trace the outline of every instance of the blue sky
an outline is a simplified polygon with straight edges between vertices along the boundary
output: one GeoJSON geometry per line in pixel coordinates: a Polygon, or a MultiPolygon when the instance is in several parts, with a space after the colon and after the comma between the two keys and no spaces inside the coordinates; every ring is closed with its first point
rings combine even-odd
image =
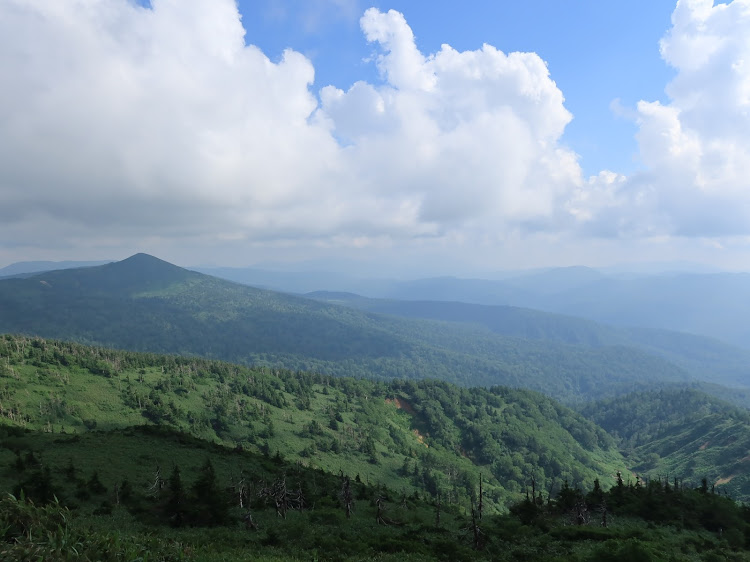
{"type": "Polygon", "coordinates": [[[20,260],[116,259],[144,251],[182,265],[248,265],[260,263],[342,263],[382,273],[471,275],[481,271],[578,264],[600,266],[633,262],[692,262],[736,270],[750,263],[750,0],[719,3],[712,0],[543,0],[535,2],[366,2],[359,0],[58,0],[54,2],[11,0],[0,3],[0,256],[0,266],[20,260]]]}
{"type": "Polygon", "coordinates": [[[572,1],[542,0],[531,2],[483,1],[456,2],[447,0],[374,2],[356,0],[335,2],[300,0],[295,1],[256,0],[238,2],[247,33],[246,41],[260,46],[269,57],[277,60],[285,49],[291,48],[306,54],[315,65],[316,74],[314,90],[330,84],[345,89],[358,80],[378,81],[377,69],[370,59],[375,49],[367,43],[360,30],[359,19],[367,7],[374,6],[382,10],[394,9],[403,13],[415,33],[417,45],[423,53],[435,53],[444,42],[459,50],[475,50],[488,43],[505,52],[520,51],[537,52],[548,64],[551,76],[565,95],[565,105],[575,116],[562,137],[581,157],[581,163],[586,173],[592,175],[603,169],[614,169],[627,174],[637,166],[636,127],[632,120],[613,111],[612,105],[617,99],[622,107],[633,112],[639,99],[666,101],[664,89],[674,72],[659,55],[659,41],[669,27],[674,4],[664,0],[576,0],[572,1]]]}

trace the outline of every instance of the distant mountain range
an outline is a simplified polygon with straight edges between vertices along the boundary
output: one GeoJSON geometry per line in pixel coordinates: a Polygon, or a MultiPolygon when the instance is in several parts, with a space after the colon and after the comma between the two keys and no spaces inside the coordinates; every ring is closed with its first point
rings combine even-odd
{"type": "MultiPolygon", "coordinates": [[[[0,332],[22,333],[135,350],[184,354],[326,373],[386,379],[440,378],[466,386],[499,384],[531,388],[571,402],[667,384],[707,382],[724,385],[740,385],[747,381],[745,352],[701,338],[685,338],[679,334],[618,331],[571,318],[501,307],[473,308],[462,305],[406,304],[371,304],[380,310],[357,310],[350,305],[358,298],[349,298],[345,306],[245,286],[183,269],[143,253],[122,261],[94,267],[53,271],[25,278],[0,280],[0,332]],[[400,307],[409,318],[393,316],[388,306],[400,307]]],[[[586,270],[574,274],[591,275],[586,270]]]]}
{"type": "MultiPolygon", "coordinates": [[[[408,280],[381,278],[364,278],[358,275],[320,271],[280,271],[258,268],[191,268],[202,273],[259,288],[296,294],[304,294],[318,291],[347,292],[378,299],[459,302],[474,304],[514,306],[584,318],[609,325],[677,331],[710,337],[750,351],[750,273],[690,272],[653,273],[649,270],[628,273],[625,269],[601,270],[577,266],[521,272],[506,272],[494,279],[468,279],[452,277],[442,277],[408,280]]],[[[25,276],[47,270],[98,265],[106,262],[22,262],[0,269],[0,277],[25,276]]]]}
{"type": "Polygon", "coordinates": [[[96,266],[105,264],[110,262],[104,261],[27,261],[23,262],[17,262],[0,269],[0,278],[15,276],[27,276],[31,274],[54,270],[96,266]]]}
{"type": "Polygon", "coordinates": [[[515,306],[580,317],[612,325],[677,331],[710,337],[739,347],[750,348],[750,273],[709,273],[611,274],[585,267],[567,267],[539,271],[510,273],[501,279],[467,279],[452,277],[440,277],[412,280],[362,279],[355,276],[329,273],[278,272],[249,268],[201,269],[205,273],[246,284],[293,293],[309,293],[317,291],[345,292],[382,299],[460,302],[474,304],[515,306]]]}

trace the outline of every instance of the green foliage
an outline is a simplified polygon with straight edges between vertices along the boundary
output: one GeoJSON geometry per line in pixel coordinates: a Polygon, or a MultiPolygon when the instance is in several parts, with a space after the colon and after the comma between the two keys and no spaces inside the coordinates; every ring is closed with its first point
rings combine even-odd
{"type": "MultiPolygon", "coordinates": [[[[316,552],[319,559],[434,560],[596,560],[605,550],[618,556],[648,552],[656,559],[688,560],[714,553],[728,560],[745,554],[744,533],[750,515],[720,495],[686,489],[676,492],[661,483],[622,484],[605,491],[596,481],[589,488],[567,484],[548,505],[547,490],[535,482],[534,500],[521,501],[527,511],[524,525],[513,515],[505,515],[486,506],[493,489],[484,473],[484,519],[472,522],[469,499],[450,501],[448,491],[441,492],[440,525],[436,524],[436,500],[377,483],[375,475],[383,475],[384,466],[371,467],[370,477],[349,479],[354,508],[350,518],[345,517],[342,476],[234,447],[223,447],[163,427],[145,426],[120,430],[85,432],[72,436],[4,427],[0,435],[0,457],[11,462],[21,450],[21,458],[44,459],[60,501],[43,506],[16,503],[4,520],[0,503],[0,526],[25,522],[17,513],[20,509],[36,525],[27,538],[22,538],[26,523],[6,533],[6,559],[31,559],[64,560],[55,544],[72,545],[80,554],[69,554],[69,560],[133,560],[150,552],[150,560],[309,560],[309,553],[316,552]],[[87,485],[94,473],[107,491],[105,496],[75,497],[76,483],[68,478],[71,457],[76,459],[78,480],[87,485]],[[588,523],[577,526],[574,511],[581,500],[588,506],[588,523]],[[599,527],[597,507],[606,502],[610,506],[609,527],[599,527]],[[208,517],[215,500],[225,524],[216,526],[216,516],[208,517]],[[157,479],[155,467],[172,464],[172,471],[157,479]],[[479,532],[479,551],[472,537],[475,524],[479,532]],[[100,509],[104,500],[112,505],[108,513],[100,509]],[[184,524],[177,523],[175,513],[184,513],[184,524]]],[[[417,467],[419,479],[445,485],[439,455],[412,458],[407,465],[410,479],[417,467]]],[[[0,484],[7,489],[18,475],[9,471],[0,474],[0,484]]],[[[466,475],[465,482],[478,500],[478,482],[466,475]]],[[[359,411],[354,407],[343,415],[345,422],[359,411]]],[[[404,403],[395,416],[419,416],[404,412],[404,403]]],[[[370,386],[367,403],[374,401],[370,386]]]]}
{"type": "Polygon", "coordinates": [[[704,488],[671,487],[669,482],[656,479],[645,482],[638,480],[627,485],[621,482],[606,492],[596,485],[587,493],[564,486],[556,496],[547,501],[526,499],[512,506],[510,511],[523,525],[538,529],[559,540],[570,541],[595,541],[601,543],[584,560],[638,561],[643,560],[672,560],[678,551],[687,559],[710,551],[712,556],[729,553],[729,559],[744,559],[745,537],[750,535],[750,521],[747,510],[727,498],[709,492],[704,488]],[[629,522],[647,521],[646,526],[629,522]],[[679,548],[670,550],[670,543],[674,544],[679,548]]]}
{"type": "Polygon", "coordinates": [[[746,554],[749,512],[713,491],[709,481],[696,491],[682,481],[617,479],[609,477],[626,467],[612,436],[574,411],[532,391],[500,387],[468,389],[437,381],[371,381],[259,367],[251,368],[211,360],[118,351],[17,336],[1,336],[0,341],[2,420],[0,431],[0,490],[19,492],[0,507],[0,529],[6,529],[0,558],[18,560],[255,560],[308,559],[312,551],[322,559],[441,560],[562,560],[695,559],[716,556],[738,560],[746,554]],[[596,525],[604,504],[610,514],[606,529],[596,525]],[[147,414],[152,406],[164,409],[156,424],[147,414]],[[341,498],[349,496],[353,509],[348,518],[341,498]],[[475,515],[479,498],[483,506],[483,519],[475,515]]]}
{"type": "Polygon", "coordinates": [[[743,501],[750,499],[750,473],[748,469],[748,452],[750,448],[750,413],[698,391],[686,389],[664,390],[656,392],[640,392],[613,399],[585,405],[581,410],[584,415],[618,438],[631,466],[642,476],[653,478],[679,475],[687,484],[696,487],[705,477],[707,488],[715,487],[721,492],[743,501]]]}
{"type": "Polygon", "coordinates": [[[112,562],[124,560],[155,560],[169,562],[186,559],[180,544],[149,536],[144,533],[121,533],[114,529],[103,531],[83,527],[68,509],[55,502],[41,507],[28,500],[7,494],[0,502],[0,559],[18,561],[49,561],[112,562]]]}
{"type": "MultiPolygon", "coordinates": [[[[393,487],[442,495],[447,502],[458,503],[474,495],[480,472],[486,476],[487,504],[498,510],[521,493],[532,474],[546,488],[566,480],[588,486],[598,475],[626,468],[608,434],[569,409],[535,392],[501,387],[467,389],[436,381],[405,381],[377,382],[266,368],[251,368],[203,359],[125,352],[48,340],[0,336],[0,355],[15,375],[0,378],[5,388],[4,404],[13,406],[13,418],[6,421],[57,434],[75,432],[75,437],[61,435],[60,439],[78,439],[82,434],[149,423],[173,428],[200,438],[271,455],[278,453],[287,459],[334,472],[342,471],[393,487]],[[70,413],[61,418],[38,406],[39,395],[67,404],[70,413]],[[113,376],[101,375],[100,364],[110,365],[113,376]],[[164,413],[152,415],[156,407],[164,413]],[[413,470],[403,470],[406,462],[413,470]]],[[[79,481],[79,500],[99,494],[98,487],[79,481]]],[[[18,463],[18,456],[6,462],[18,463]]]]}

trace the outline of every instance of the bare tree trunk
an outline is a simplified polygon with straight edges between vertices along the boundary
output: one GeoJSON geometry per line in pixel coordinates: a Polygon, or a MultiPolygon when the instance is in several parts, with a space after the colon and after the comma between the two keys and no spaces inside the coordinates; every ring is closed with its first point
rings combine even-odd
{"type": "Polygon", "coordinates": [[[478,517],[481,521],[483,514],[483,477],[480,472],[479,489],[478,514],[478,517]]]}
{"type": "Polygon", "coordinates": [[[353,498],[351,490],[350,480],[348,476],[344,476],[341,493],[341,498],[345,508],[347,518],[350,518],[353,510],[353,498]]]}

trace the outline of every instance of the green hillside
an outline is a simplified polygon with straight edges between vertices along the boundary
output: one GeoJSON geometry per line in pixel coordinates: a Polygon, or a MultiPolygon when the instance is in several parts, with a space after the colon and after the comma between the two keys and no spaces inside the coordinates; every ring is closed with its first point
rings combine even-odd
{"type": "Polygon", "coordinates": [[[750,413],[699,391],[681,389],[637,393],[591,404],[581,409],[583,414],[618,438],[629,464],[637,473],[647,477],[663,477],[669,475],[687,479],[695,484],[706,478],[709,485],[738,499],[746,501],[750,498],[750,413]]]}
{"type": "Polygon", "coordinates": [[[384,316],[249,287],[190,272],[141,253],[124,261],[96,267],[48,272],[28,278],[0,280],[0,332],[21,333],[141,351],[199,356],[253,365],[265,365],[337,375],[387,379],[436,378],[467,386],[504,385],[531,388],[570,402],[613,395],[649,385],[690,380],[690,375],[678,366],[651,354],[622,346],[592,347],[498,335],[481,326],[384,316]]]}
{"type": "Polygon", "coordinates": [[[211,360],[119,351],[64,342],[5,335],[0,338],[0,490],[0,559],[101,561],[340,560],[466,560],[640,560],[747,560],[750,531],[750,513],[723,497],[684,485],[673,489],[657,480],[645,486],[617,483],[624,464],[608,434],[569,409],[535,392],[505,388],[467,389],[436,381],[375,382],[266,368],[250,368],[211,360]]]}
{"type": "Polygon", "coordinates": [[[655,480],[646,486],[616,485],[605,491],[595,482],[591,488],[562,487],[548,498],[542,491],[511,506],[509,513],[500,513],[483,506],[483,493],[478,486],[474,503],[460,504],[365,483],[345,475],[333,475],[278,459],[210,444],[180,433],[152,426],[63,436],[0,426],[0,451],[14,450],[10,469],[0,474],[0,488],[11,486],[17,495],[0,498],[0,559],[16,561],[197,561],[366,560],[386,561],[569,560],[587,562],[636,560],[640,561],[747,560],[750,511],[708,490],[669,486],[655,480]]]}
{"type": "Polygon", "coordinates": [[[521,493],[532,476],[546,486],[558,486],[565,480],[590,486],[594,479],[625,468],[610,436],[569,409],[537,393],[503,387],[465,389],[437,381],[396,381],[384,383],[263,368],[249,368],[216,361],[116,351],[54,341],[7,336],[0,340],[0,364],[2,415],[14,425],[57,433],[79,433],[96,429],[106,431],[145,424],[158,424],[188,433],[198,438],[269,455],[277,454],[305,465],[335,473],[340,471],[409,492],[421,490],[459,502],[471,496],[481,474],[485,475],[487,502],[499,509],[521,493]]]}

